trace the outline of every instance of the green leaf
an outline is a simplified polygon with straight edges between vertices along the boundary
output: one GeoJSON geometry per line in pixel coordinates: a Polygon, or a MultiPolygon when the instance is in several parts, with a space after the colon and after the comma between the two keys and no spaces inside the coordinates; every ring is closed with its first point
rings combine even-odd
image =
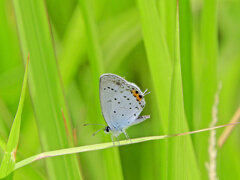
{"type": "Polygon", "coordinates": [[[101,149],[114,148],[120,146],[128,145],[149,141],[156,140],[160,140],[170,138],[176,139],[179,136],[185,136],[189,137],[189,135],[198,133],[217,129],[232,125],[240,124],[240,122],[236,122],[238,123],[233,123],[221,125],[213,127],[202,129],[194,131],[178,133],[174,134],[158,136],[150,136],[146,137],[136,138],[129,140],[123,140],[119,141],[113,145],[113,142],[102,143],[83,146],[57,150],[46,152],[41,153],[25,159],[15,164],[14,170],[16,170],[29,164],[39,160],[52,157],[61,156],[77,153],[87,152],[101,150],[101,149]]]}
{"type": "Polygon", "coordinates": [[[11,124],[13,118],[10,112],[9,113],[9,109],[5,106],[7,105],[1,100],[3,99],[0,99],[0,128],[1,126],[0,131],[1,136],[5,138],[9,135],[11,124]]]}
{"type": "Polygon", "coordinates": [[[166,37],[166,41],[168,46],[169,53],[171,58],[171,60],[173,60],[175,47],[174,41],[175,42],[174,38],[175,38],[176,12],[176,7],[177,1],[159,0],[161,1],[157,1],[159,13],[159,16],[161,20],[161,23],[164,35],[166,37]]]}
{"type": "MultiPolygon", "coordinates": [[[[168,129],[169,98],[170,92],[170,87],[172,67],[166,40],[164,37],[164,34],[162,26],[163,24],[160,20],[157,8],[156,0],[138,0],[138,6],[140,14],[141,23],[142,27],[144,44],[146,49],[148,61],[149,66],[153,83],[154,90],[153,91],[154,100],[156,104],[158,110],[158,114],[160,118],[160,121],[155,122],[154,131],[160,133],[167,133],[168,129]]],[[[163,141],[155,146],[156,162],[154,166],[159,167],[162,173],[158,174],[157,179],[166,179],[167,171],[167,161],[166,157],[167,149],[166,142],[163,141]],[[160,167],[157,162],[161,163],[160,167]]]]}
{"type": "MultiPolygon", "coordinates": [[[[54,49],[52,42],[51,31],[48,20],[44,1],[33,1],[29,0],[23,1],[15,0],[13,1],[21,48],[23,55],[29,52],[31,55],[31,67],[29,83],[30,93],[36,119],[38,126],[39,133],[42,149],[45,151],[58,148],[67,148],[73,144],[72,135],[72,131],[62,88],[60,81],[54,49]],[[63,119],[62,112],[64,112],[65,116],[65,120],[63,119]]],[[[81,175],[78,162],[76,156],[69,157],[64,157],[47,160],[45,160],[47,172],[49,179],[81,179],[81,175]]]]}
{"type": "MultiPolygon", "coordinates": [[[[212,120],[211,110],[214,103],[214,96],[216,91],[217,83],[217,74],[218,46],[218,42],[217,11],[217,0],[204,0],[202,12],[200,40],[199,44],[201,45],[199,51],[200,58],[196,63],[196,70],[195,75],[200,79],[195,83],[199,85],[195,89],[195,97],[194,97],[196,113],[194,117],[194,128],[202,128],[209,125],[212,120]],[[199,74],[196,73],[199,72],[199,74]]],[[[208,155],[207,148],[205,148],[208,143],[208,135],[201,136],[197,135],[194,136],[196,152],[197,152],[198,156],[199,167],[202,175],[202,179],[207,179],[207,173],[205,163],[208,159],[208,155]]]]}
{"type": "Polygon", "coordinates": [[[71,0],[67,1],[61,0],[49,0],[45,2],[49,13],[49,17],[51,18],[57,32],[60,37],[62,37],[68,24],[69,20],[70,19],[72,15],[72,11],[74,10],[77,0],[71,0]]]}
{"type": "Polygon", "coordinates": [[[76,8],[70,21],[64,37],[62,41],[62,44],[61,49],[59,54],[60,70],[64,84],[69,84],[76,74],[79,67],[84,62],[84,56],[86,53],[86,47],[87,43],[86,38],[85,26],[82,15],[79,8],[76,8]]]}
{"type": "Polygon", "coordinates": [[[5,140],[0,136],[0,149],[5,150],[6,144],[5,140]]]}
{"type": "MultiPolygon", "coordinates": [[[[89,145],[77,147],[65,149],[62,149],[54,151],[45,152],[28,158],[21,161],[16,164],[15,169],[15,170],[27,165],[33,162],[46,158],[52,157],[59,156],[76,153],[86,152],[99,150],[109,148],[114,148],[115,150],[115,147],[120,146],[137,143],[153,140],[164,139],[171,136],[165,135],[161,136],[154,136],[146,137],[131,139],[131,143],[129,140],[124,140],[116,142],[116,146],[113,146],[113,142],[102,143],[98,144],[89,145]]],[[[120,177],[115,177],[118,178],[120,177]]]]}
{"type": "Polygon", "coordinates": [[[192,16],[190,6],[190,1],[188,0],[184,0],[186,1],[180,1],[179,6],[179,21],[180,35],[179,33],[180,39],[180,51],[181,65],[182,79],[183,89],[184,107],[186,115],[190,130],[194,129],[193,128],[193,89],[192,68],[192,25],[191,20],[192,22],[192,16]]]}
{"type": "Polygon", "coordinates": [[[139,20],[139,15],[137,9],[134,8],[120,14],[119,17],[115,17],[104,23],[100,26],[104,26],[101,29],[101,36],[103,36],[102,45],[103,53],[105,56],[105,67],[107,67],[107,72],[111,72],[115,70],[123,60],[137,44],[139,44],[142,39],[141,28],[141,26],[139,20]]]}
{"type": "MultiPolygon", "coordinates": [[[[94,18],[91,7],[92,7],[92,5],[90,1],[86,0],[81,0],[80,3],[81,8],[86,29],[86,33],[88,42],[87,50],[88,48],[88,55],[90,63],[91,69],[92,80],[92,84],[94,92],[98,92],[99,90],[99,81],[100,75],[104,72],[103,61],[103,53],[100,44],[100,42],[98,34],[98,29],[96,24],[94,18]]],[[[118,148],[116,148],[109,150],[105,151],[104,156],[104,165],[108,171],[106,174],[106,178],[109,179],[119,179],[119,180],[123,179],[122,169],[121,164],[118,148]]],[[[94,115],[93,119],[100,119],[102,116],[100,110],[100,106],[99,97],[97,96],[93,96],[93,103],[91,103],[93,115],[94,115]]]]}
{"type": "MultiPolygon", "coordinates": [[[[175,179],[200,179],[200,176],[195,155],[190,135],[183,137],[177,137],[169,140],[168,143],[169,148],[168,151],[168,164],[169,168],[168,174],[168,178],[172,180],[175,179]],[[188,170],[191,169],[191,171],[188,170]]],[[[179,26],[178,12],[177,11],[176,32],[176,37],[175,44],[176,42],[175,54],[174,67],[171,91],[169,119],[170,124],[169,125],[169,130],[170,134],[173,134],[180,131],[180,130],[187,131],[189,130],[187,122],[185,117],[183,97],[182,82],[181,70],[180,61],[179,26]]]]}
{"type": "Polygon", "coordinates": [[[167,47],[166,41],[161,27],[162,25],[159,18],[155,1],[153,0],[139,0],[138,3],[141,19],[142,24],[143,38],[145,46],[147,53],[148,61],[153,82],[154,88],[154,95],[156,96],[156,100],[159,110],[164,132],[167,132],[168,128],[168,116],[169,98],[170,88],[171,76],[172,68],[169,53],[167,47]]]}
{"type": "Polygon", "coordinates": [[[19,103],[16,115],[14,119],[10,133],[6,147],[4,154],[3,161],[2,159],[0,170],[0,178],[6,177],[7,176],[13,171],[16,160],[17,147],[18,145],[20,131],[21,121],[22,110],[23,108],[25,97],[27,85],[28,69],[28,60],[26,64],[25,72],[22,89],[19,103]]]}

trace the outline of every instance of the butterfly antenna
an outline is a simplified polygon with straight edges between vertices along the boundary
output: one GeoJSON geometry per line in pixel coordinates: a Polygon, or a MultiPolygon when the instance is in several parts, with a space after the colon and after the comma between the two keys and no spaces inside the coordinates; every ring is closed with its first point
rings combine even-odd
{"type": "Polygon", "coordinates": [[[102,128],[93,133],[92,136],[95,136],[100,130],[104,130],[105,128],[106,127],[102,128]]]}
{"type": "Polygon", "coordinates": [[[83,124],[83,126],[94,125],[106,126],[103,124],[83,124]]]}
{"type": "Polygon", "coordinates": [[[143,92],[143,96],[144,96],[151,93],[150,91],[148,92],[147,93],[148,89],[147,89],[143,92]]]}

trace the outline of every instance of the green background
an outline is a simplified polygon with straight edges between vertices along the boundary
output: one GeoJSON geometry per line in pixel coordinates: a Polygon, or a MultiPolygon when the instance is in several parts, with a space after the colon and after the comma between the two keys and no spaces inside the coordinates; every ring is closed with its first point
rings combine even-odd
{"type": "MultiPolygon", "coordinates": [[[[101,113],[99,98],[99,76],[104,73],[115,73],[138,85],[143,91],[148,88],[152,93],[146,96],[146,106],[142,114],[150,114],[151,118],[144,122],[128,129],[128,134],[131,138],[185,132],[209,127],[212,120],[212,110],[219,83],[223,84],[219,95],[218,120],[217,124],[225,124],[229,122],[239,107],[240,99],[240,0],[234,0],[126,0],[117,1],[109,0],[12,0],[0,0],[0,162],[3,158],[5,147],[17,109],[22,86],[27,55],[30,55],[28,82],[28,89],[23,110],[16,162],[20,161],[30,156],[46,151],[111,141],[110,136],[102,132],[93,137],[92,133],[97,130],[98,126],[83,126],[84,123],[105,123],[101,113]]],[[[38,161],[14,171],[8,178],[13,179],[174,179],[208,179],[209,174],[206,164],[209,160],[209,131],[190,136],[176,137],[166,140],[152,141],[90,152],[44,159],[38,161]]],[[[235,127],[223,147],[217,147],[217,156],[215,160],[216,170],[212,170],[219,179],[240,179],[240,158],[239,127],[235,127]]],[[[218,129],[212,143],[217,142],[224,129],[218,129]]],[[[126,138],[121,134],[120,139],[126,138]]]]}

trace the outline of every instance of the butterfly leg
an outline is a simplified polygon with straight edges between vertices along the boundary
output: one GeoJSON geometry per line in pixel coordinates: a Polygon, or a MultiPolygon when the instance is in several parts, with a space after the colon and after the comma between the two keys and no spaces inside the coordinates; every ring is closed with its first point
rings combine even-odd
{"type": "Polygon", "coordinates": [[[115,144],[114,140],[113,135],[111,135],[112,143],[113,141],[113,146],[115,146],[115,144]]]}
{"type": "Polygon", "coordinates": [[[122,131],[126,137],[127,140],[130,140],[131,144],[132,142],[125,130],[122,130],[122,131]]]}
{"type": "Polygon", "coordinates": [[[118,145],[120,145],[120,140],[119,142],[118,136],[116,136],[117,142],[118,140],[118,145]]]}

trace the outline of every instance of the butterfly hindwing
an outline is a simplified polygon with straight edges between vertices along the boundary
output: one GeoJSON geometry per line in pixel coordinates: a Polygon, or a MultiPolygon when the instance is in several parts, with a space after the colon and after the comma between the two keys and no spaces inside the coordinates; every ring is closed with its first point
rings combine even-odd
{"type": "Polygon", "coordinates": [[[100,78],[100,101],[103,115],[105,120],[111,129],[120,130],[124,129],[130,126],[136,120],[143,109],[145,105],[145,101],[142,92],[135,84],[127,82],[124,78],[113,74],[103,74],[100,78]]]}

